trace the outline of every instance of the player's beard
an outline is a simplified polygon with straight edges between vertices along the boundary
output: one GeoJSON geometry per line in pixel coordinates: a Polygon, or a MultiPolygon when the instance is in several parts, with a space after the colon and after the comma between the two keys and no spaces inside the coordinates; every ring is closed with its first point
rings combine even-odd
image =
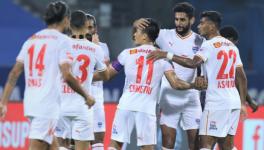
{"type": "Polygon", "coordinates": [[[183,29],[179,31],[178,27],[179,29],[179,27],[176,26],[176,31],[179,35],[184,36],[187,34],[191,26],[189,23],[188,25],[184,27],[180,27],[183,29]]]}

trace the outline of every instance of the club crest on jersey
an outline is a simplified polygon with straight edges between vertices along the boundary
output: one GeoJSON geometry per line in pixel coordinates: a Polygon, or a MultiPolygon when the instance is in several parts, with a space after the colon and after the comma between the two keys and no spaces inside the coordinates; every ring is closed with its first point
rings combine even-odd
{"type": "Polygon", "coordinates": [[[116,125],[113,125],[112,134],[118,134],[116,127],[116,125]]]}
{"type": "Polygon", "coordinates": [[[137,49],[133,49],[128,52],[131,54],[136,54],[137,53],[137,49]]]}
{"type": "Polygon", "coordinates": [[[192,49],[194,54],[198,52],[197,51],[199,50],[199,47],[197,46],[196,46],[192,47],[192,49]]]}
{"type": "Polygon", "coordinates": [[[100,129],[102,126],[102,122],[98,122],[97,124],[100,129]]]}
{"type": "Polygon", "coordinates": [[[210,123],[209,130],[217,130],[216,122],[215,121],[211,121],[210,123]]]}
{"type": "Polygon", "coordinates": [[[222,46],[221,42],[217,42],[212,44],[215,46],[213,47],[218,48],[222,46]]]}

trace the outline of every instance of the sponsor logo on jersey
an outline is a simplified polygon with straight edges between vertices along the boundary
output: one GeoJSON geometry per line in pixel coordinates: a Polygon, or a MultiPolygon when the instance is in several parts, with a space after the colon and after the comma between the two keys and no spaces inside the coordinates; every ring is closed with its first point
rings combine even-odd
{"type": "Polygon", "coordinates": [[[131,54],[136,54],[137,53],[137,49],[133,49],[128,52],[131,54]]]}
{"type": "Polygon", "coordinates": [[[217,42],[212,44],[215,46],[213,47],[218,48],[222,46],[222,43],[221,42],[217,42]]]}

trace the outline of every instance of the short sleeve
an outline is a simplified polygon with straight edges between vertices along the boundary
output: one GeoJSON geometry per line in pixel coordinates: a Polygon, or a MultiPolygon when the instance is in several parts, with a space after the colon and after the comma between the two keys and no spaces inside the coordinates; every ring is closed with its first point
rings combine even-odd
{"type": "Polygon", "coordinates": [[[100,43],[101,48],[102,48],[104,53],[104,57],[105,61],[106,61],[110,60],[109,53],[109,49],[106,43],[100,43]]]}
{"type": "MultiPolygon", "coordinates": [[[[126,59],[127,55],[126,50],[124,50],[118,55],[117,60],[118,60],[120,64],[124,66],[126,59]]],[[[131,52],[134,50],[130,50],[131,52]]]]}
{"type": "Polygon", "coordinates": [[[25,58],[27,51],[26,47],[25,49],[25,44],[24,44],[21,49],[17,57],[16,56],[16,61],[19,62],[24,63],[25,58]]]}
{"type": "Polygon", "coordinates": [[[166,29],[161,29],[157,38],[156,37],[156,41],[155,41],[158,46],[161,46],[163,43],[163,36],[165,35],[166,31],[166,29]]]}
{"type": "Polygon", "coordinates": [[[242,67],[243,65],[242,61],[241,60],[240,53],[239,55],[239,50],[237,50],[236,53],[237,54],[236,59],[236,67],[242,67]]]}
{"type": "Polygon", "coordinates": [[[201,47],[197,53],[196,52],[196,56],[197,56],[203,59],[203,60],[205,63],[210,56],[211,51],[210,44],[208,42],[204,42],[201,46],[201,47]]]}
{"type": "Polygon", "coordinates": [[[100,72],[100,71],[104,71],[106,69],[106,65],[104,59],[104,54],[101,47],[98,46],[96,49],[96,54],[95,55],[96,59],[96,63],[95,66],[96,70],[100,72]]]}
{"type": "Polygon", "coordinates": [[[174,68],[172,62],[170,62],[166,60],[162,60],[163,62],[164,69],[164,73],[170,71],[174,71],[174,68]]]}
{"type": "Polygon", "coordinates": [[[70,63],[70,64],[72,63],[74,58],[71,52],[72,51],[71,48],[71,40],[67,38],[61,42],[61,45],[59,45],[59,64],[70,63]]]}

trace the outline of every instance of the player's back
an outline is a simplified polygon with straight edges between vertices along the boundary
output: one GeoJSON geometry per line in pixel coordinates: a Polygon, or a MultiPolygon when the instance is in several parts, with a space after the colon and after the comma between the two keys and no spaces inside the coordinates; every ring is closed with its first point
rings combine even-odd
{"type": "Polygon", "coordinates": [[[203,66],[205,70],[208,81],[208,86],[206,94],[206,102],[205,109],[229,109],[240,108],[240,97],[235,84],[236,67],[242,65],[238,49],[233,43],[226,39],[219,36],[207,41],[203,44],[201,49],[197,56],[201,56],[205,62],[203,66]]]}
{"type": "Polygon", "coordinates": [[[125,74],[126,76],[123,94],[119,102],[118,108],[130,110],[135,111],[139,111],[155,115],[155,108],[158,97],[158,91],[159,93],[161,79],[165,71],[172,70],[173,69],[170,63],[164,60],[159,60],[154,62],[151,60],[147,60],[147,55],[152,51],[156,50],[155,46],[149,45],[143,45],[141,46],[124,50],[118,57],[118,61],[120,61],[123,65],[125,69],[125,74]]]}
{"type": "Polygon", "coordinates": [[[48,117],[52,117],[57,118],[59,110],[59,91],[57,90],[56,79],[59,72],[59,63],[64,61],[63,55],[69,47],[69,39],[64,35],[56,30],[52,29],[45,29],[38,32],[29,38],[24,44],[17,59],[19,61],[23,61],[24,65],[25,77],[26,82],[24,98],[25,115],[30,116],[48,117]]]}
{"type": "MultiPolygon", "coordinates": [[[[71,43],[71,49],[70,54],[69,54],[72,60],[72,71],[74,76],[76,77],[87,92],[91,93],[91,87],[94,69],[97,67],[98,63],[102,63],[99,65],[104,65],[104,56],[102,51],[100,47],[97,45],[85,39],[73,39],[71,43]]],[[[61,114],[69,116],[73,116],[85,114],[86,111],[87,113],[88,108],[85,104],[85,99],[80,95],[72,90],[65,82],[61,81],[60,92],[61,90],[61,114]]]]}

